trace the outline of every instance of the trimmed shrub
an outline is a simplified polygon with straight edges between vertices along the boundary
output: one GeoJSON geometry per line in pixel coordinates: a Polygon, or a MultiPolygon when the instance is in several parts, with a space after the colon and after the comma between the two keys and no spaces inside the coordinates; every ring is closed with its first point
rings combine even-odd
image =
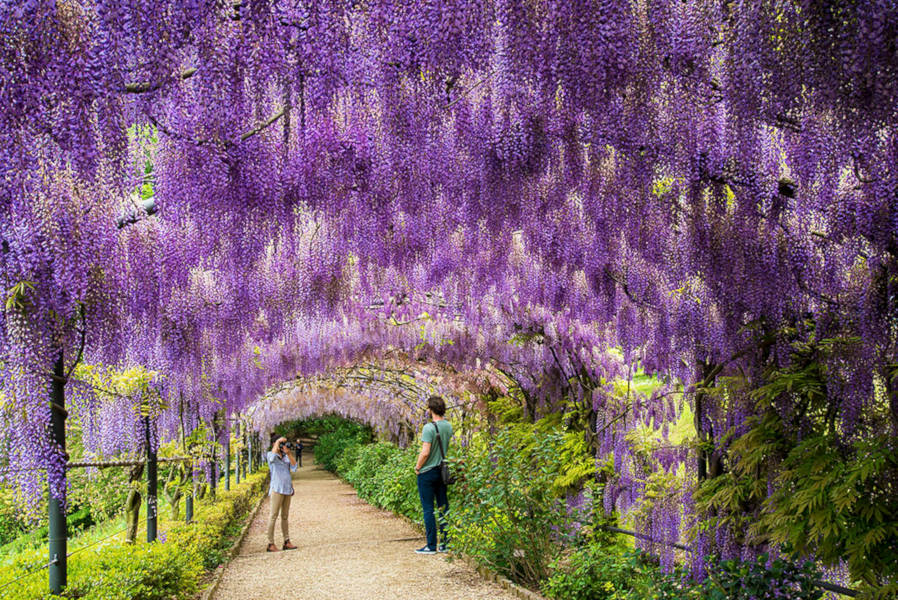
{"type": "Polygon", "coordinates": [[[417,452],[415,448],[400,449],[391,443],[382,442],[358,447],[349,447],[338,462],[342,468],[337,473],[355,488],[360,497],[374,505],[413,518],[421,518],[421,512],[417,490],[416,476],[413,469],[417,452]]]}
{"type": "MultiPolygon", "coordinates": [[[[46,570],[42,570],[2,590],[3,597],[25,600],[48,599],[120,600],[157,600],[190,599],[198,592],[204,570],[211,570],[220,564],[248,513],[267,485],[268,472],[264,470],[253,474],[230,491],[220,491],[213,503],[198,505],[194,523],[174,525],[157,544],[118,545],[117,541],[72,555],[68,563],[68,585],[60,596],[48,595],[46,570]]],[[[0,569],[0,587],[47,562],[46,549],[29,551],[0,569]]]]}
{"type": "Polygon", "coordinates": [[[337,472],[337,460],[348,447],[368,444],[372,440],[370,428],[348,421],[334,425],[333,431],[322,435],[318,438],[314,450],[315,461],[320,465],[331,472],[337,472]]]}
{"type": "Polygon", "coordinates": [[[621,544],[599,543],[585,546],[553,562],[551,576],[542,582],[541,589],[546,596],[560,600],[640,600],[650,598],[654,600],[700,600],[704,598],[700,585],[687,583],[682,576],[664,576],[653,558],[638,551],[624,548],[621,544]]]}

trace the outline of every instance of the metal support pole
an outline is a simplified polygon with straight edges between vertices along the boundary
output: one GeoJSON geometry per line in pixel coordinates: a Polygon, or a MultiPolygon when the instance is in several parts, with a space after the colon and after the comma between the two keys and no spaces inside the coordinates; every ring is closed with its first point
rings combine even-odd
{"type": "MultiPolygon", "coordinates": [[[[235,479],[237,485],[239,486],[241,479],[241,466],[242,450],[238,450],[236,454],[236,458],[235,479]]],[[[238,422],[236,432],[236,439],[239,439],[240,435],[239,423],[238,422]]]]}
{"type": "Polygon", "coordinates": [[[228,433],[227,439],[225,443],[225,479],[224,488],[226,491],[230,490],[231,464],[230,441],[230,431],[228,433]]]}
{"type": "Polygon", "coordinates": [[[185,501],[185,522],[189,523],[193,520],[194,504],[194,497],[196,485],[194,480],[192,488],[185,501]]]}
{"type": "MultiPolygon", "coordinates": [[[[58,498],[53,495],[53,487],[51,484],[49,502],[49,557],[50,561],[49,572],[49,587],[51,593],[59,594],[67,584],[67,525],[63,502],[63,498],[58,498]]],[[[64,387],[65,383],[64,358],[61,350],[54,367],[54,376],[51,388],[51,431],[54,443],[62,454],[64,461],[66,444],[65,435],[65,421],[67,414],[65,407],[64,387]]]]}
{"type": "Polygon", "coordinates": [[[214,498],[216,495],[217,486],[219,478],[218,476],[217,459],[214,449],[214,444],[213,449],[210,467],[210,481],[209,481],[211,497],[214,498]]]}
{"type": "Polygon", "coordinates": [[[147,512],[146,516],[147,530],[147,542],[154,542],[157,537],[157,515],[158,511],[157,498],[157,488],[158,484],[157,469],[157,454],[153,446],[150,433],[150,418],[145,416],[146,447],[147,453],[147,512]]]}
{"type": "Polygon", "coordinates": [[[255,471],[255,461],[254,452],[253,435],[250,433],[247,437],[248,466],[250,474],[255,471]]]}
{"type": "Polygon", "coordinates": [[[250,456],[249,451],[249,437],[246,430],[246,425],[244,425],[243,433],[244,459],[243,463],[244,475],[244,481],[249,473],[248,474],[250,456]]]}
{"type": "Polygon", "coordinates": [[[194,499],[197,489],[196,475],[193,461],[192,460],[189,466],[190,472],[191,488],[187,495],[185,502],[185,522],[189,523],[193,520],[194,506],[194,499]]]}

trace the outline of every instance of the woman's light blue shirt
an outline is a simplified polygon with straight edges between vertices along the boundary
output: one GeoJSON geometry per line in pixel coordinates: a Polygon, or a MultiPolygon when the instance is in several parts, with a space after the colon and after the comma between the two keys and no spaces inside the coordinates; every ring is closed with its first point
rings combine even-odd
{"type": "Polygon", "coordinates": [[[269,493],[274,492],[285,495],[293,495],[293,489],[291,473],[296,471],[298,464],[292,466],[288,455],[281,456],[269,450],[266,455],[270,471],[270,480],[269,493]]]}

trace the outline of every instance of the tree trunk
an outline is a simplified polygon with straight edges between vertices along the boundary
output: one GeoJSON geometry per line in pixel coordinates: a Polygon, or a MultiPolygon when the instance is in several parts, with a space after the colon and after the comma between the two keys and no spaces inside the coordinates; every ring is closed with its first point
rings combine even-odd
{"type": "MultiPolygon", "coordinates": [[[[709,440],[708,433],[704,431],[702,423],[704,416],[705,391],[699,387],[695,394],[695,399],[694,424],[699,445],[697,453],[697,473],[699,484],[707,479],[709,454],[706,447],[709,440]]],[[[713,365],[704,361],[698,361],[700,381],[704,382],[709,376],[713,370],[713,365]]],[[[713,382],[707,382],[709,386],[713,382]]]]}
{"type": "Polygon", "coordinates": [[[128,497],[125,504],[127,524],[126,537],[126,543],[131,544],[135,543],[140,516],[141,498],[140,486],[144,468],[143,463],[133,466],[129,474],[129,483],[130,489],[128,497]]]}
{"type": "Polygon", "coordinates": [[[171,508],[171,519],[176,520],[180,519],[180,500],[182,496],[181,489],[185,479],[183,464],[170,470],[165,484],[163,487],[164,492],[171,508]],[[177,480],[173,482],[173,477],[177,472],[177,480]]]}

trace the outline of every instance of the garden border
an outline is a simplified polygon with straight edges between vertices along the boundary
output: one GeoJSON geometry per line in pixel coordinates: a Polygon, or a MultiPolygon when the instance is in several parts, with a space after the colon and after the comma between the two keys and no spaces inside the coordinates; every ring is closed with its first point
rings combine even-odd
{"type": "Polygon", "coordinates": [[[215,573],[211,582],[208,587],[196,596],[196,600],[209,600],[217,590],[226,569],[239,551],[243,544],[250,528],[259,512],[265,500],[269,495],[266,491],[259,499],[256,506],[252,511],[250,516],[244,524],[229,552],[226,559],[215,569],[215,573]]]}
{"type": "MultiPolygon", "coordinates": [[[[468,556],[461,554],[455,554],[453,555],[475,570],[485,580],[499,584],[502,588],[508,591],[521,600],[548,600],[547,598],[539,594],[512,581],[506,577],[491,569],[478,563],[468,556]]],[[[383,510],[403,520],[409,524],[423,535],[424,531],[422,524],[410,518],[405,515],[384,509],[375,506],[378,510],[383,510]]],[[[353,487],[357,497],[371,506],[374,505],[360,497],[353,487]]],[[[346,481],[338,476],[340,480],[349,485],[346,481]]]]}

